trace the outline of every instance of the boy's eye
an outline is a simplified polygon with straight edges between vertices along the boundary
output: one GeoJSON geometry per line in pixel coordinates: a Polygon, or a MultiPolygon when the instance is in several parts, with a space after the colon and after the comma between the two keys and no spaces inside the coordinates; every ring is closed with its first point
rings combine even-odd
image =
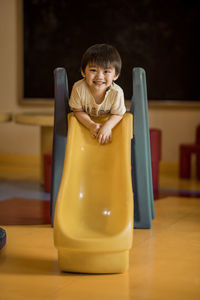
{"type": "Polygon", "coordinates": [[[107,69],[109,70],[105,70],[104,73],[111,73],[111,70],[107,69]]]}
{"type": "Polygon", "coordinates": [[[96,72],[96,69],[92,69],[94,68],[90,69],[91,72],[96,72]]]}

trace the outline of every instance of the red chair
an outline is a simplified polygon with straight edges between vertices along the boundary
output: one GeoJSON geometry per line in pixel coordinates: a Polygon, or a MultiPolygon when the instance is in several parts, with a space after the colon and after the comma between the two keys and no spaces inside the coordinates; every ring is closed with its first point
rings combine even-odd
{"type": "Polygon", "coordinates": [[[151,156],[152,175],[153,187],[154,197],[155,199],[158,192],[159,182],[159,165],[161,158],[161,141],[162,135],[161,130],[157,129],[150,129],[150,138],[151,156]]]}
{"type": "Polygon", "coordinates": [[[196,139],[195,144],[181,144],[180,147],[179,152],[180,150],[179,163],[179,174],[180,178],[185,178],[189,179],[191,176],[191,155],[194,154],[196,155],[196,175],[198,180],[200,180],[200,125],[199,125],[196,130],[196,139]]]}

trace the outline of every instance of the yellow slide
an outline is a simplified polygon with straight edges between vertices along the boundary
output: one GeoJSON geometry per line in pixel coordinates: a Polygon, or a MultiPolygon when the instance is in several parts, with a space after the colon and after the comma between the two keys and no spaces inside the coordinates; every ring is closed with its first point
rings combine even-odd
{"type": "Polygon", "coordinates": [[[132,125],[133,123],[132,114],[126,113],[123,119],[113,130],[112,143],[105,145],[99,145],[96,139],[92,138],[89,131],[77,121],[73,114],[68,114],[68,132],[63,173],[56,204],[54,230],[54,241],[55,245],[58,250],[58,261],[61,270],[70,272],[93,273],[120,273],[128,270],[129,262],[129,250],[132,244],[133,218],[133,199],[131,173],[131,139],[133,135],[132,125]]]}

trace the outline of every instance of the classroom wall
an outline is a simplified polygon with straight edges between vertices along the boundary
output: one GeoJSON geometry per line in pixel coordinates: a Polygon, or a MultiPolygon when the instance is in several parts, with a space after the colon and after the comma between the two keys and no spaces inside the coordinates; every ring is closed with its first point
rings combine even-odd
{"type": "MultiPolygon", "coordinates": [[[[18,74],[17,65],[18,60],[17,43],[17,2],[18,0],[0,0],[0,112],[10,112],[13,114],[29,111],[48,111],[48,108],[37,108],[23,107],[18,104],[18,89],[17,85],[18,81],[17,79],[18,74]]],[[[12,122],[7,123],[0,123],[0,153],[22,154],[33,155],[39,155],[40,149],[40,140],[39,136],[40,128],[36,126],[25,126],[12,122]]]]}
{"type": "MultiPolygon", "coordinates": [[[[18,96],[17,78],[18,74],[17,69],[18,65],[17,48],[17,0],[0,0],[0,74],[0,112],[10,112],[14,114],[29,111],[49,111],[49,108],[23,107],[18,104],[17,94],[18,96]]],[[[200,110],[195,108],[193,109],[185,109],[175,108],[177,109],[155,108],[149,108],[149,115],[150,127],[159,128],[162,130],[163,143],[162,146],[162,160],[166,162],[178,162],[178,152],[180,143],[193,143],[195,136],[195,129],[198,124],[200,124],[200,110]]],[[[39,156],[40,152],[40,129],[36,126],[28,126],[12,123],[0,123],[0,154],[32,155],[39,156]]]]}
{"type": "Polygon", "coordinates": [[[179,145],[185,143],[194,143],[195,139],[195,132],[197,125],[200,125],[200,108],[198,109],[174,108],[166,109],[168,108],[163,109],[149,108],[149,122],[151,128],[157,128],[161,129],[162,133],[162,161],[167,162],[179,162],[179,145]]]}

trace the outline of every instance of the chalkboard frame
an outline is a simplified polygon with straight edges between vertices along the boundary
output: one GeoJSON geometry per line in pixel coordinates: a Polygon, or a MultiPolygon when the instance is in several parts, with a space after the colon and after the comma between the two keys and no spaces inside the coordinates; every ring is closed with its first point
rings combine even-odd
{"type": "MultiPolygon", "coordinates": [[[[23,0],[19,0],[17,3],[17,58],[18,56],[17,64],[18,74],[17,78],[18,94],[18,102],[20,106],[28,106],[39,107],[43,106],[48,107],[53,107],[54,103],[54,98],[28,98],[24,97],[24,74],[23,55],[24,57],[23,40],[24,36],[23,35],[23,0]]],[[[164,100],[149,100],[149,107],[154,108],[187,109],[200,109],[200,98],[198,101],[194,101],[164,100]]]]}

